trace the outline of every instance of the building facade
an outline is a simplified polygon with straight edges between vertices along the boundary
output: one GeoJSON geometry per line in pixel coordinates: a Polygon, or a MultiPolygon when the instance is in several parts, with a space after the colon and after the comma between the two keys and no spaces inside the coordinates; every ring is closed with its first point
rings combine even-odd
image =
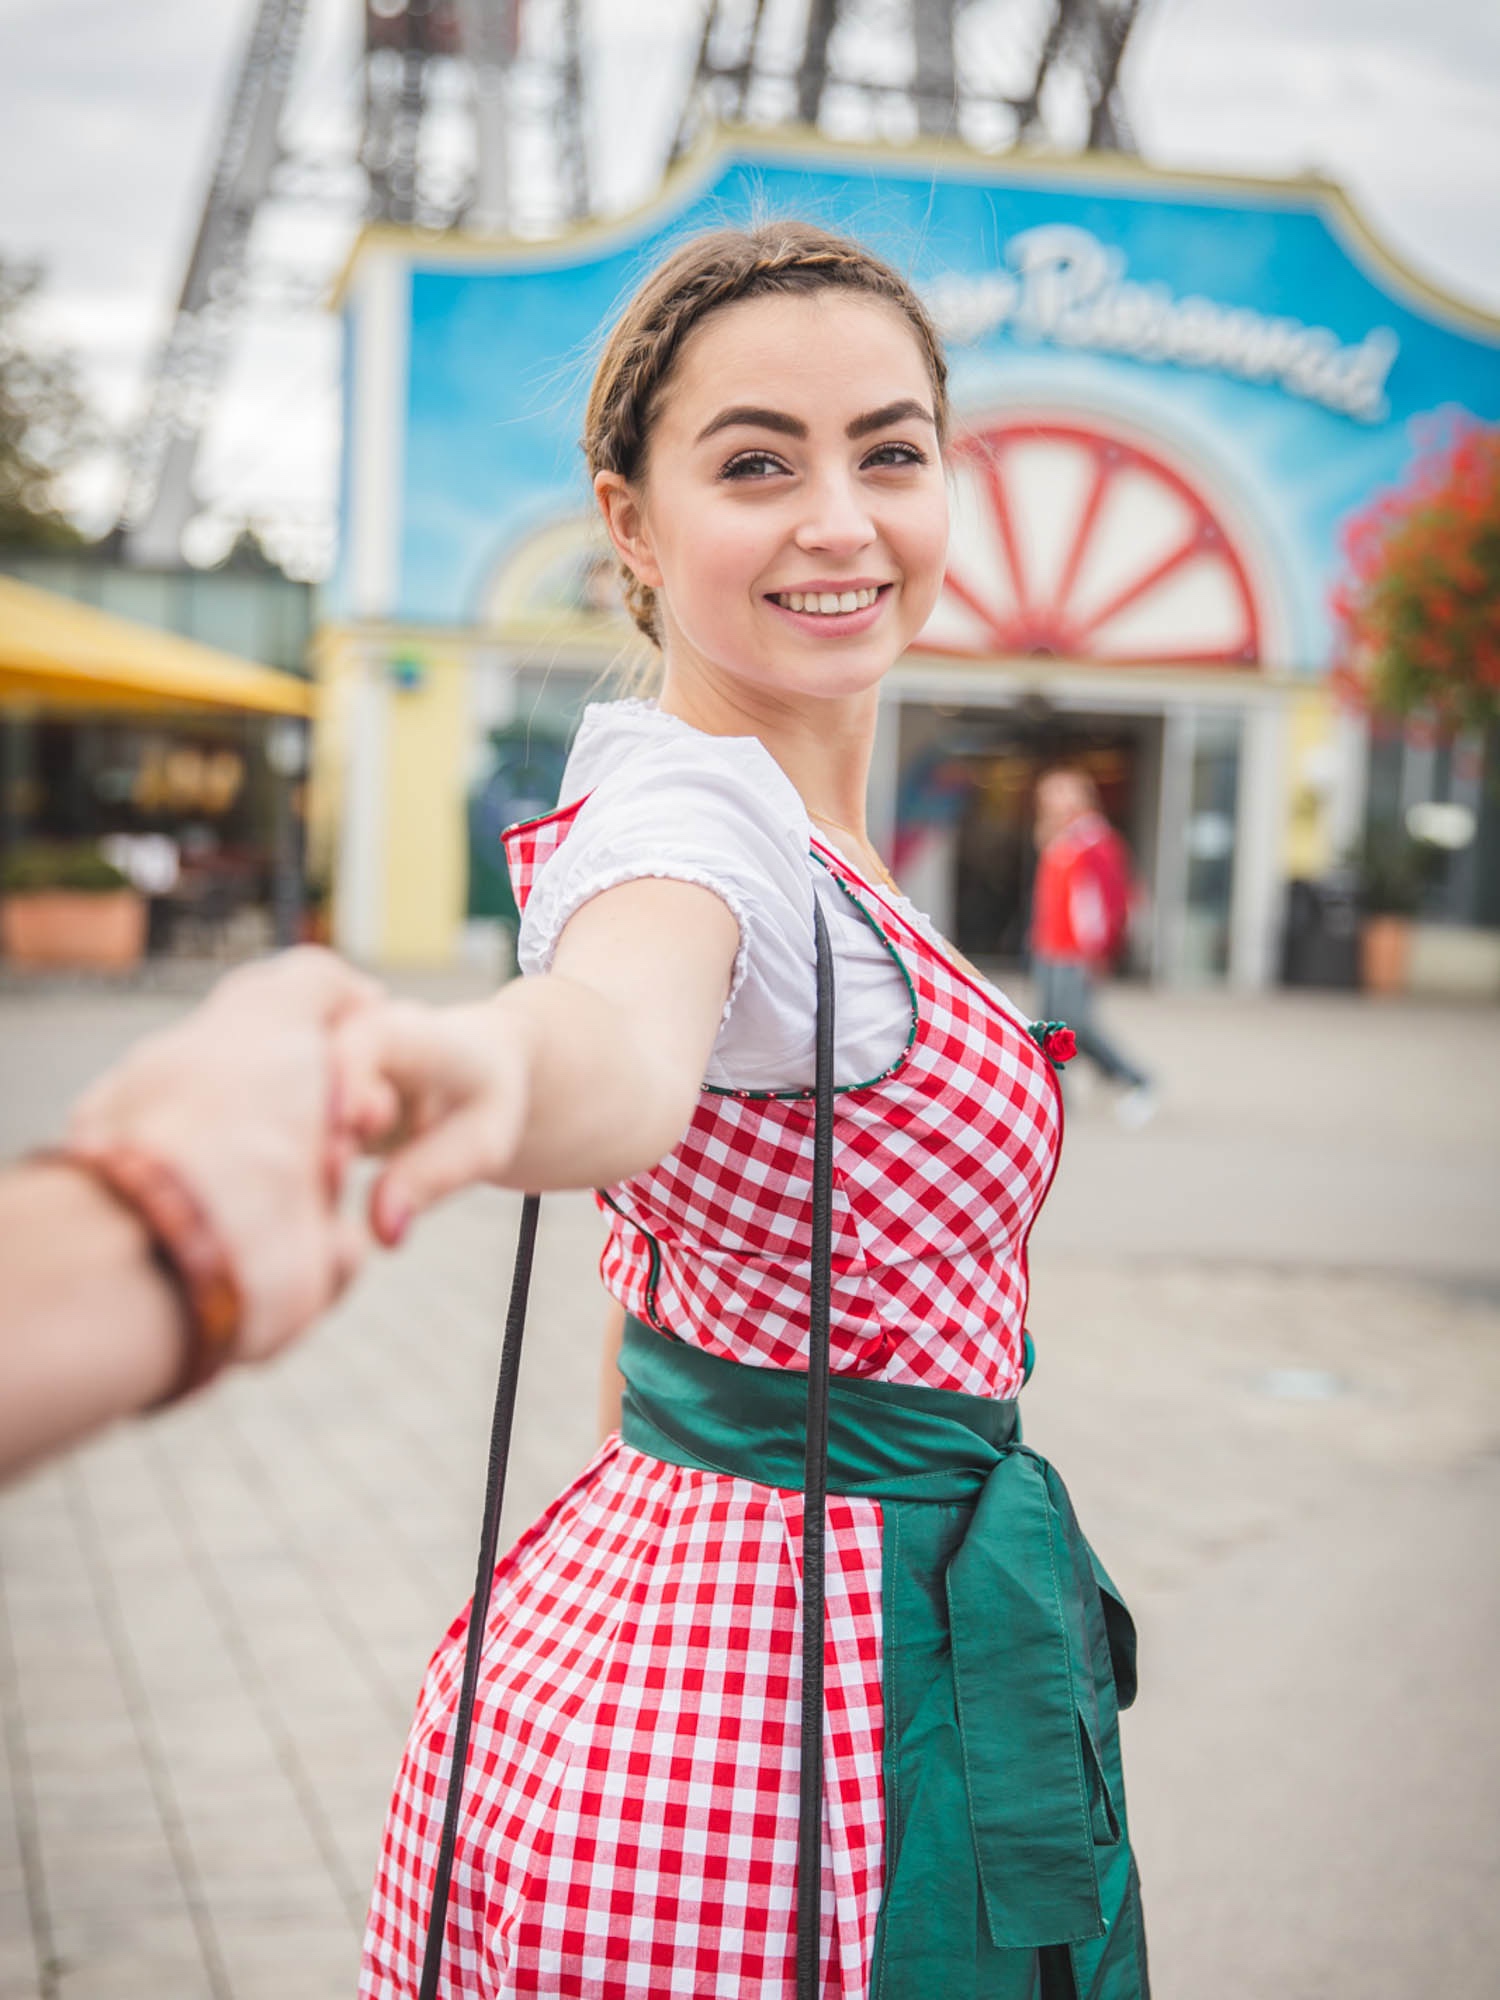
{"type": "MultiPolygon", "coordinates": [[[[1324,877],[1360,836],[1371,757],[1365,727],[1329,697],[1330,598],[1344,523],[1378,490],[1398,483],[1432,427],[1458,416],[1500,422],[1500,325],[1403,271],[1330,186],[1164,175],[1121,160],[988,160],[955,149],[847,150],[818,139],[733,135],[682,167],[647,212],[544,245],[445,240],[377,228],[360,242],[342,291],[347,363],[342,551],[320,640],[319,837],[335,868],[335,937],[358,956],[432,962],[453,956],[468,922],[499,910],[491,837],[541,798],[581,704],[631,649],[576,443],[592,364],[609,321],[652,262],[687,235],[718,224],[791,213],[854,233],[911,274],[945,331],[959,431],[952,453],[953,536],[945,591],[920,641],[885,685],[870,826],[913,896],[969,950],[1006,958],[1022,948],[1030,874],[1029,795],[1040,765],[1064,757],[1088,766],[1135,850],[1147,894],[1139,967],[1162,979],[1263,985],[1277,974],[1288,882],[1324,877]]],[[[1455,759],[1444,783],[1480,785],[1475,753],[1455,759]]]]}
{"type": "Polygon", "coordinates": [[[0,873],[30,848],[103,848],[148,900],[150,951],[246,954],[299,935],[305,902],[302,825],[312,695],[305,669],[312,618],[312,591],[265,566],[147,570],[126,567],[106,548],[44,551],[0,547],[0,873]]]}

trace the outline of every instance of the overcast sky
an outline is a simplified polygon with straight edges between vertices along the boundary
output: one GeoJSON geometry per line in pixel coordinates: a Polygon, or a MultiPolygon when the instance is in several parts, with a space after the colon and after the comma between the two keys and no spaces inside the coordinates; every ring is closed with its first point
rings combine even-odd
{"type": "MultiPolygon", "coordinates": [[[[1409,263],[1457,295],[1500,312],[1500,4],[1495,0],[1146,0],[1125,68],[1125,95],[1144,157],[1155,164],[1277,174],[1313,169],[1343,183],[1379,234],[1409,263]]],[[[41,329],[77,350],[106,417],[123,428],[140,408],[154,347],[164,330],[198,214],[224,99],[254,5],[241,0],[0,0],[0,254],[42,258],[50,274],[41,329]]],[[[260,320],[238,355],[201,464],[201,481],[226,519],[243,511],[282,520],[307,553],[327,546],[336,449],[336,349],[327,315],[308,312],[260,320]]],[[[595,172],[613,207],[648,193],[692,55],[700,0],[591,0],[588,11],[595,172]]],[[[298,145],[336,162],[352,147],[352,92],[360,11],[358,0],[313,0],[290,117],[298,145]]],[[[349,230],[355,186],[345,175],[343,201],[279,218],[262,254],[320,272],[333,267],[349,230]]],[[[118,496],[117,480],[102,466],[79,489],[90,526],[105,526],[118,496]]]]}

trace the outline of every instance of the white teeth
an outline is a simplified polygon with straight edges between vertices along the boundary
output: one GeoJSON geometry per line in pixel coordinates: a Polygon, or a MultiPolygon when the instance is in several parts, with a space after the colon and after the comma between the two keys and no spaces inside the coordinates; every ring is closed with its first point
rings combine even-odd
{"type": "Polygon", "coordinates": [[[839,592],[790,592],[774,594],[775,600],[792,611],[831,615],[845,614],[874,605],[879,595],[879,588],[866,588],[839,592]]]}

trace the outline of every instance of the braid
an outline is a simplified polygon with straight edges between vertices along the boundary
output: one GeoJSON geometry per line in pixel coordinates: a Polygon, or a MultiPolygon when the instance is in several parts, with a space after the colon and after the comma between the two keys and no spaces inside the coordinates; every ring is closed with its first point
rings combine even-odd
{"type": "MultiPolygon", "coordinates": [[[[906,317],[923,351],[931,376],[940,438],[946,435],[948,412],[946,363],[934,324],[906,279],[858,243],[801,221],[781,221],[746,229],[723,229],[695,238],[666,259],[640,288],[612,332],[595,377],[587,406],[582,443],[591,473],[608,470],[634,481],[644,472],[649,437],[661,396],[688,336],[712,314],[732,304],[762,296],[846,289],[889,303],[906,317]]],[[[657,645],[662,642],[654,592],[622,563],[619,570],[626,605],[636,626],[657,645]]]]}

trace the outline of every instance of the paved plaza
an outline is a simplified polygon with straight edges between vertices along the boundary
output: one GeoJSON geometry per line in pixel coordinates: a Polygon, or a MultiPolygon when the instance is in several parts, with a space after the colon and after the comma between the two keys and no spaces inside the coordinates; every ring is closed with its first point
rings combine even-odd
{"type": "MultiPolygon", "coordinates": [[[[1500,1958],[1500,1734],[1493,1726],[1500,1588],[1500,1015],[1476,1008],[1371,1003],[1348,995],[1167,996],[1116,994],[1110,1018],[1165,1085],[1160,1117],[1142,1133],[1120,1131],[1101,1093],[1073,1087],[1065,1160],[1032,1254],[1038,1370],[1026,1396],[1029,1441],[1055,1459],[1141,1626],[1142,1695],[1125,1723],[1126,1765],[1160,2000],[1492,2000],[1500,1958]]],[[[318,1335],[275,1369],[238,1375],[197,1405],[117,1431],[0,1497],[0,1997],[21,2000],[335,2000],[350,1994],[384,1803],[425,1659],[471,1588],[489,1409],[518,1203],[482,1190],[457,1200],[371,1269],[318,1335]]],[[[509,1518],[519,1528],[584,1461],[595,1440],[598,1221],[589,1200],[545,1202],[509,1518]]],[[[68,1095],[119,1047],[184,1004],[175,992],[26,991],[0,992],[0,1151],[51,1136],[68,1095]]]]}

